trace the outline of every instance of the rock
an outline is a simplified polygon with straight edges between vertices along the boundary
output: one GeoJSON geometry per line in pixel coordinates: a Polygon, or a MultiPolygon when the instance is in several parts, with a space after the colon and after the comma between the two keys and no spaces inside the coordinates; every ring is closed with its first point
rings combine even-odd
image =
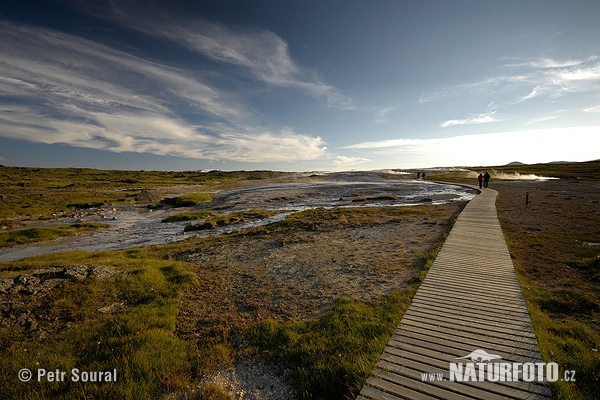
{"type": "Polygon", "coordinates": [[[64,274],[65,278],[74,281],[82,281],[86,279],[88,275],[88,266],[82,265],[75,265],[73,266],[66,266],[64,269],[64,274]]]}
{"type": "Polygon", "coordinates": [[[14,285],[28,286],[40,284],[40,279],[34,276],[25,274],[24,274],[17,276],[14,280],[14,285]]]}
{"type": "Polygon", "coordinates": [[[98,310],[99,313],[104,314],[111,314],[116,312],[120,310],[124,306],[124,302],[116,302],[109,305],[102,307],[98,310]]]}
{"type": "Polygon", "coordinates": [[[109,268],[96,266],[91,266],[89,270],[89,277],[92,278],[102,281],[109,279],[114,276],[118,274],[119,272],[109,268]]]}
{"type": "Polygon", "coordinates": [[[8,293],[8,289],[12,287],[14,284],[14,280],[12,279],[0,279],[0,293],[8,293]]]}

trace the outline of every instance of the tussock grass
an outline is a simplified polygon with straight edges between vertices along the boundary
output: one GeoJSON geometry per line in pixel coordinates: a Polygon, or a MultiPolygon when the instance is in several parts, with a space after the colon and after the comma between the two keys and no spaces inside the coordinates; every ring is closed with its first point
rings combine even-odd
{"type": "Polygon", "coordinates": [[[200,203],[212,201],[212,196],[208,193],[193,193],[185,195],[171,198],[167,198],[161,201],[164,203],[171,205],[175,207],[188,207],[196,205],[200,203]]]}
{"type": "Polygon", "coordinates": [[[0,210],[0,219],[13,218],[26,216],[37,217],[70,210],[80,207],[85,208],[95,204],[134,204],[142,188],[179,185],[208,185],[232,183],[245,180],[275,178],[290,176],[290,173],[271,171],[221,171],[199,172],[193,171],[181,173],[170,171],[136,171],[102,170],[79,168],[29,168],[0,166],[0,199],[2,203],[0,210]]]}
{"type": "Polygon", "coordinates": [[[6,231],[0,232],[0,247],[9,247],[24,244],[28,244],[52,240],[63,237],[76,235],[81,232],[110,227],[110,224],[94,223],[88,222],[90,223],[78,223],[54,227],[38,227],[16,230],[5,232],[6,231]]]}
{"type": "MultiPolygon", "coordinates": [[[[189,384],[188,344],[174,335],[175,324],[180,295],[183,289],[192,283],[192,276],[188,274],[184,263],[160,260],[134,258],[124,252],[86,255],[83,251],[53,256],[51,261],[41,259],[11,263],[13,269],[27,270],[31,268],[61,264],[84,263],[114,267],[126,271],[105,282],[94,281],[68,284],[45,297],[43,301],[31,299],[30,307],[62,310],[62,315],[71,321],[72,326],[57,334],[53,334],[44,339],[25,339],[19,332],[5,333],[0,346],[3,356],[0,360],[0,368],[3,372],[0,382],[0,392],[7,398],[30,399],[51,398],[74,399],[89,398],[126,399],[156,398],[162,393],[178,389],[189,384]],[[20,368],[28,368],[36,373],[38,368],[67,371],[67,382],[31,381],[23,384],[16,378],[20,368]],[[117,382],[95,383],[69,382],[68,377],[73,367],[83,371],[117,371],[117,382]],[[99,307],[116,300],[124,301],[125,309],[107,316],[96,311],[99,307]]],[[[5,269],[9,263],[1,263],[0,268],[5,269]]]]}
{"type": "Polygon", "coordinates": [[[189,221],[208,217],[212,216],[217,212],[208,210],[203,210],[203,211],[184,213],[179,214],[164,218],[161,222],[165,223],[172,222],[189,221]]]}
{"type": "MultiPolygon", "coordinates": [[[[421,254],[418,263],[418,272],[403,285],[386,296],[370,301],[341,297],[337,298],[334,304],[318,317],[303,321],[295,320],[280,322],[270,320],[264,321],[244,333],[243,338],[249,346],[244,350],[248,355],[274,359],[292,371],[292,376],[297,398],[347,399],[356,397],[370,372],[408,307],[413,297],[442,246],[451,227],[451,223],[437,245],[421,254]]],[[[342,209],[332,213],[332,218],[370,214],[377,210],[354,210],[342,209]]],[[[397,209],[402,213],[411,213],[416,211],[397,209]]],[[[317,210],[306,211],[309,215],[317,210]]]]}
{"type": "Polygon", "coordinates": [[[536,187],[536,204],[525,209],[519,191],[513,193],[508,186],[499,186],[498,208],[500,220],[529,311],[544,361],[559,363],[561,371],[572,370],[576,371],[576,382],[558,381],[550,385],[555,399],[596,399],[600,389],[600,335],[597,316],[600,311],[600,298],[598,294],[599,256],[597,247],[581,245],[598,237],[598,217],[587,197],[592,198],[593,194],[586,197],[579,193],[583,181],[570,188],[574,193],[566,193],[568,183],[536,187]],[[569,204],[565,204],[565,196],[570,196],[569,204]],[[557,196],[558,189],[562,195],[557,196]]]}
{"type": "Polygon", "coordinates": [[[269,356],[285,360],[285,364],[293,369],[297,398],[316,396],[329,399],[347,399],[349,395],[358,393],[366,378],[409,304],[416,289],[414,287],[398,291],[376,302],[367,302],[345,298],[338,298],[333,306],[320,317],[306,321],[292,321],[281,323],[265,321],[248,333],[250,345],[255,347],[257,352],[268,352],[269,356]]]}

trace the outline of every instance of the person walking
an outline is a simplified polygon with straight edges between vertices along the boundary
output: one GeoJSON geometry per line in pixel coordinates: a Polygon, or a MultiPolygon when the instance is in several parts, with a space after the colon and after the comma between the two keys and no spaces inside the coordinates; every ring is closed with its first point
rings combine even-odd
{"type": "Polygon", "coordinates": [[[484,176],[480,173],[478,177],[479,188],[482,188],[483,184],[484,176]]]}
{"type": "Polygon", "coordinates": [[[491,176],[490,175],[486,170],[484,177],[483,175],[484,181],[484,187],[487,188],[488,188],[489,181],[491,176]]]}

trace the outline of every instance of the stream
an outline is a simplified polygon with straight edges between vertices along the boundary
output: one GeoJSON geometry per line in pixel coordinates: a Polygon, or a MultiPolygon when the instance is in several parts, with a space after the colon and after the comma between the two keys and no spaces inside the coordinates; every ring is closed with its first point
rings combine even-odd
{"type": "Polygon", "coordinates": [[[379,173],[357,172],[324,174],[318,181],[283,183],[214,192],[212,202],[184,208],[167,207],[151,211],[143,206],[104,206],[95,213],[89,212],[78,218],[69,218],[41,224],[35,226],[63,225],[78,222],[96,222],[109,223],[111,227],[39,244],[17,246],[3,249],[0,253],[0,261],[11,261],[37,255],[76,250],[83,250],[89,252],[124,249],[153,244],[164,244],[179,241],[195,236],[207,237],[264,225],[280,221],[294,212],[321,207],[329,208],[340,207],[409,206],[423,204],[440,204],[457,201],[468,201],[477,194],[471,189],[457,185],[450,185],[411,180],[391,180],[382,178],[379,173]],[[168,223],[160,222],[166,217],[181,213],[208,209],[218,210],[223,214],[238,211],[262,209],[282,211],[277,215],[258,221],[218,227],[203,231],[183,232],[187,221],[168,223]]]}

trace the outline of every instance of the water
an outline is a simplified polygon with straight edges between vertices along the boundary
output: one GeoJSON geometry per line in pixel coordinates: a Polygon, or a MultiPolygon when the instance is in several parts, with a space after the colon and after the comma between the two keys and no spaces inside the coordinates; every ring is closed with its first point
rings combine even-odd
{"type": "MultiPolygon", "coordinates": [[[[275,184],[256,187],[221,191],[216,193],[212,202],[186,208],[156,210],[151,212],[141,206],[111,206],[104,209],[104,218],[100,215],[91,215],[80,218],[77,221],[110,223],[112,227],[95,231],[74,237],[64,238],[44,244],[12,247],[0,251],[0,261],[11,261],[30,256],[75,250],[94,251],[125,249],[152,244],[164,244],[183,240],[193,236],[200,236],[204,237],[256,227],[280,221],[294,212],[321,207],[329,208],[338,207],[407,206],[422,204],[424,199],[430,200],[434,204],[471,200],[475,195],[472,190],[456,185],[445,185],[426,182],[386,180],[377,173],[359,172],[361,173],[333,173],[320,176],[317,181],[275,184]],[[264,209],[282,211],[277,215],[263,220],[221,227],[209,230],[183,233],[186,222],[166,223],[161,222],[165,217],[184,212],[219,207],[222,213],[255,209],[264,209]],[[397,196],[394,200],[374,199],[378,196],[397,196]],[[351,201],[361,197],[368,200],[359,202],[351,201]]],[[[73,223],[77,220],[64,219],[57,222],[63,224],[73,223]]]]}

